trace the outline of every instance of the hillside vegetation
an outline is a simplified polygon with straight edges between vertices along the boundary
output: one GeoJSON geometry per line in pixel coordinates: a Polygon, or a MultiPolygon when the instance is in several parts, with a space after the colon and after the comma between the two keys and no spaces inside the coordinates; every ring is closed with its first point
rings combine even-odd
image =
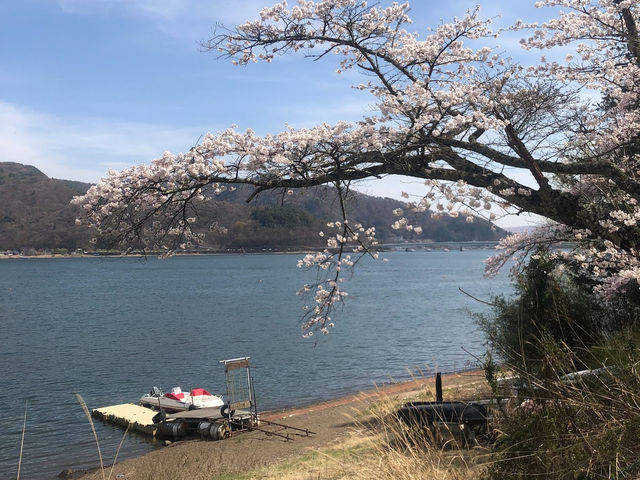
{"type": "MultiPolygon", "coordinates": [[[[340,218],[332,187],[317,187],[288,195],[284,192],[264,192],[247,204],[251,190],[241,188],[233,192],[224,192],[216,201],[200,205],[198,211],[198,223],[207,234],[204,247],[210,250],[315,248],[323,246],[323,240],[318,234],[328,222],[340,218]],[[225,228],[225,233],[208,231],[212,223],[225,228]]],[[[68,204],[74,195],[83,194],[91,185],[87,183],[49,178],[35,167],[9,162],[0,163],[0,250],[38,250],[90,248],[90,240],[93,235],[87,227],[75,225],[78,208],[68,204]]],[[[404,207],[403,202],[354,193],[349,200],[352,217],[367,226],[375,226],[381,243],[409,241],[477,241],[496,240],[505,233],[499,229],[493,232],[489,223],[479,220],[468,224],[461,218],[446,217],[434,221],[428,213],[408,217],[412,223],[423,228],[422,234],[399,233],[390,227],[397,218],[391,211],[404,207]]],[[[98,240],[98,247],[108,248],[107,244],[98,240]]]]}
{"type": "Polygon", "coordinates": [[[41,250],[46,249],[61,248],[74,249],[89,245],[90,233],[86,227],[74,225],[77,209],[68,204],[72,197],[85,192],[90,185],[85,183],[51,179],[34,167],[15,163],[0,163],[0,250],[14,249],[18,250],[31,249],[41,250]]]}

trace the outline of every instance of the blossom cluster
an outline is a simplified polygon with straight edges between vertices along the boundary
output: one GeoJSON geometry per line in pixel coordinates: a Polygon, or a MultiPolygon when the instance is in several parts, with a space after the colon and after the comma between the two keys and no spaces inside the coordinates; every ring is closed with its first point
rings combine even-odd
{"type": "MultiPolygon", "coordinates": [[[[302,327],[304,337],[312,337],[315,330],[325,334],[335,325],[331,316],[337,305],[349,294],[341,288],[344,278],[344,270],[351,271],[364,254],[374,259],[379,257],[376,247],[378,243],[375,237],[375,227],[366,228],[358,223],[351,224],[345,216],[341,220],[327,223],[327,230],[332,233],[326,238],[326,247],[323,251],[306,255],[298,261],[298,268],[317,268],[321,274],[315,284],[305,284],[298,294],[303,295],[313,293],[313,306],[308,305],[304,307],[306,314],[302,327]]],[[[326,237],[324,232],[320,232],[322,237],[326,237]]]]}

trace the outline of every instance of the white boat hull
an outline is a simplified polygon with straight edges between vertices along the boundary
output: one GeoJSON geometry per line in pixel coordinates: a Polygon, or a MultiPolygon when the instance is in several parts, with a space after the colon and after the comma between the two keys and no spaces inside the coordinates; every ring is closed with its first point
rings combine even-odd
{"type": "Polygon", "coordinates": [[[181,399],[171,398],[167,396],[172,394],[156,395],[146,394],[140,398],[139,403],[144,406],[159,410],[164,410],[168,412],[177,412],[203,408],[223,407],[225,401],[219,396],[210,394],[194,395],[184,393],[181,399]]]}

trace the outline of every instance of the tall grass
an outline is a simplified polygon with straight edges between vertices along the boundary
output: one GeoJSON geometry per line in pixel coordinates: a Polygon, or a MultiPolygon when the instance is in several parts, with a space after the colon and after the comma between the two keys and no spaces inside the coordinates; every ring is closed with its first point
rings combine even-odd
{"type": "MultiPolygon", "coordinates": [[[[214,478],[223,480],[382,480],[468,480],[480,478],[484,471],[483,460],[486,456],[484,449],[466,449],[453,439],[433,433],[429,430],[408,427],[400,422],[396,414],[397,409],[406,401],[433,399],[435,395],[432,389],[424,389],[419,396],[403,394],[392,394],[380,391],[372,403],[370,396],[363,396],[361,404],[346,416],[346,421],[351,427],[347,435],[340,437],[323,447],[311,450],[301,456],[255,470],[229,474],[214,478]]],[[[445,395],[462,395],[457,389],[446,389],[445,395]]],[[[469,389],[466,394],[473,394],[469,389]]]]}
{"type": "Polygon", "coordinates": [[[90,425],[93,434],[97,449],[99,459],[100,463],[100,468],[102,475],[103,480],[105,479],[104,465],[102,455],[98,438],[94,423],[90,412],[88,408],[86,403],[83,398],[79,393],[75,393],[76,397],[81,406],[86,417],[90,425]]]}
{"type": "MultiPolygon", "coordinates": [[[[350,463],[343,478],[366,479],[396,479],[407,480],[430,479],[461,480],[481,478],[496,479],[636,479],[640,478],[640,333],[625,332],[600,345],[576,352],[575,347],[546,338],[541,346],[545,365],[544,375],[534,375],[524,369],[514,371],[524,380],[522,386],[508,408],[494,411],[493,431],[479,443],[483,446],[467,448],[456,433],[428,428],[409,427],[395,419],[399,401],[387,396],[369,410],[370,415],[357,415],[355,435],[367,446],[350,463]],[[588,374],[565,377],[566,372],[577,371],[591,368],[588,374]],[[534,400],[522,405],[524,399],[534,400]]],[[[420,399],[432,399],[428,393],[420,399]]]]}
{"type": "Polygon", "coordinates": [[[19,480],[20,477],[22,461],[24,445],[24,440],[26,431],[27,413],[28,401],[25,401],[25,410],[24,415],[23,426],[21,436],[21,441],[19,457],[16,480],[19,480]]]}
{"type": "Polygon", "coordinates": [[[126,436],[128,433],[130,426],[128,425],[125,430],[116,451],[108,477],[108,480],[110,480],[114,470],[119,454],[120,451],[124,443],[126,436]]]}
{"type": "Polygon", "coordinates": [[[607,343],[576,356],[574,349],[560,342],[547,341],[544,346],[546,369],[544,378],[530,375],[525,371],[520,372],[528,387],[520,391],[520,397],[531,399],[526,408],[515,408],[498,419],[499,434],[493,449],[492,461],[488,469],[488,476],[493,479],[516,478],[594,479],[599,478],[640,478],[640,352],[638,339],[628,332],[611,339],[607,343]],[[562,376],[568,371],[585,369],[598,367],[589,374],[569,378],[562,376]]]}
{"type": "MultiPolygon", "coordinates": [[[[340,451],[334,448],[331,453],[335,462],[340,466],[341,475],[319,475],[318,478],[344,478],[360,480],[441,480],[465,480],[476,479],[483,474],[484,470],[482,459],[485,453],[483,449],[465,449],[456,434],[432,429],[409,426],[400,421],[396,413],[403,401],[393,396],[381,394],[379,400],[362,410],[357,410],[350,416],[353,427],[351,438],[340,451]]],[[[424,391],[420,399],[433,398],[434,394],[430,391],[424,391]]]]}
{"type": "MultiPolygon", "coordinates": [[[[99,441],[93,420],[90,412],[83,398],[80,394],[76,393],[76,396],[90,425],[95,441],[100,463],[100,469],[103,480],[105,480],[105,469],[99,441]]],[[[127,426],[115,453],[115,456],[108,474],[107,480],[110,480],[120,451],[124,443],[124,441],[129,430],[129,426],[127,426]]]]}

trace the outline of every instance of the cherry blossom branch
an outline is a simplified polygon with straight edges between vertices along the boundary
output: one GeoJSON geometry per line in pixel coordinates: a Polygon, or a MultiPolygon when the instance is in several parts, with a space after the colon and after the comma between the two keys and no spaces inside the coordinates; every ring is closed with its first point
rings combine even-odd
{"type": "MultiPolygon", "coordinates": [[[[423,198],[406,206],[417,213],[496,219],[496,212],[533,212],[554,223],[537,233],[504,240],[504,254],[491,265],[501,266],[507,257],[530,252],[534,246],[569,241],[576,245],[569,259],[594,278],[604,296],[640,282],[640,45],[638,35],[639,3],[632,0],[542,0],[536,6],[565,7],[556,17],[541,23],[516,22],[509,30],[527,32],[521,47],[549,51],[563,49],[564,61],[543,59],[535,65],[520,65],[483,42],[498,42],[503,31],[492,31],[491,20],[480,20],[478,9],[428,31],[424,37],[408,32],[408,4],[381,7],[354,0],[300,0],[290,8],[285,1],[262,10],[259,18],[217,35],[203,45],[240,65],[261,61],[271,62],[275,56],[303,52],[317,61],[332,53],[340,56],[339,72],[351,69],[362,72],[365,82],[353,86],[370,94],[376,109],[356,123],[341,122],[304,129],[287,129],[275,135],[257,136],[254,131],[238,132],[234,128],[206,136],[185,154],[166,154],[150,163],[110,174],[75,202],[84,207],[80,220],[121,243],[170,252],[202,240],[194,225],[199,206],[238,184],[254,187],[247,201],[267,190],[304,188],[326,184],[335,185],[343,217],[330,225],[326,249],[303,259],[302,266],[318,268],[324,273],[313,288],[315,304],[305,322],[305,332],[326,329],[341,298],[340,270],[352,267],[364,253],[376,256],[374,233],[349,217],[345,202],[352,181],[398,175],[422,179],[427,190],[423,198]],[[519,179],[516,168],[530,173],[535,183],[519,179]]],[[[400,209],[394,228],[413,229],[400,209]]]]}

